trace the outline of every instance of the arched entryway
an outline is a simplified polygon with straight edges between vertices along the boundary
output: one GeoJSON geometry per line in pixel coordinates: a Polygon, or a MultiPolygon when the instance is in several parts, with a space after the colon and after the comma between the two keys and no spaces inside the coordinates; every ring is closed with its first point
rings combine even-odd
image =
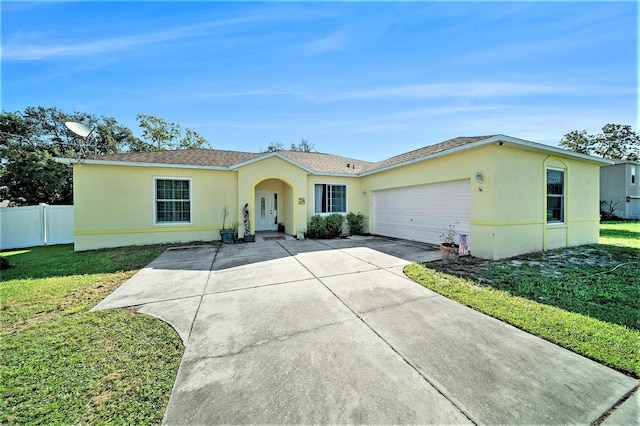
{"type": "Polygon", "coordinates": [[[254,189],[255,199],[254,219],[255,232],[266,231],[283,231],[287,233],[295,235],[294,226],[294,206],[293,199],[294,195],[292,186],[280,179],[274,178],[269,178],[257,183],[254,189]]]}

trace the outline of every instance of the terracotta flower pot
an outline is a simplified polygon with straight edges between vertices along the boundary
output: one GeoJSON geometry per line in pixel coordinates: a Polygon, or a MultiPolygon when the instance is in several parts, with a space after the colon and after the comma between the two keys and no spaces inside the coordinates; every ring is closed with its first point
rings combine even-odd
{"type": "Polygon", "coordinates": [[[442,243],[440,246],[442,257],[443,262],[448,263],[454,263],[458,261],[459,257],[459,245],[455,244],[446,243],[442,243]]]}

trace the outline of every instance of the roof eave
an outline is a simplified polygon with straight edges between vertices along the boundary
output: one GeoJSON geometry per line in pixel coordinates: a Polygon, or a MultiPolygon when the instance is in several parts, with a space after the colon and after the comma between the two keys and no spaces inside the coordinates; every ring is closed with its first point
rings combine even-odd
{"type": "Polygon", "coordinates": [[[222,166],[198,165],[181,164],[161,163],[137,162],[123,161],[103,160],[89,159],[67,158],[54,158],[57,163],[74,165],[79,164],[113,166],[140,167],[168,168],[198,169],[224,171],[229,171],[230,167],[222,166]]]}
{"type": "Polygon", "coordinates": [[[552,146],[504,135],[497,135],[485,140],[477,141],[483,144],[489,144],[503,142],[508,146],[511,145],[521,149],[524,147],[530,150],[540,152],[547,153],[551,152],[560,156],[574,158],[602,165],[610,165],[616,163],[612,160],[593,156],[575,152],[552,146]]]}
{"type": "Polygon", "coordinates": [[[429,160],[493,144],[504,144],[513,146],[522,149],[523,147],[533,151],[550,153],[566,157],[570,157],[603,165],[610,165],[615,164],[613,160],[605,159],[574,152],[551,146],[503,135],[496,135],[491,137],[456,147],[403,162],[372,170],[361,173],[360,176],[365,176],[429,160]]]}
{"type": "Polygon", "coordinates": [[[492,142],[486,142],[494,137],[485,139],[445,150],[430,154],[410,160],[361,173],[360,176],[365,176],[410,165],[429,160],[465,151],[476,148],[492,142]]]}

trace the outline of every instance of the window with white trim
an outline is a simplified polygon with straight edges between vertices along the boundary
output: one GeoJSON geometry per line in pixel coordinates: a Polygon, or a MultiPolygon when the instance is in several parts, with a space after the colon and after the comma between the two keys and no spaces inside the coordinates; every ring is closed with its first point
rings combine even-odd
{"type": "Polygon", "coordinates": [[[315,198],[314,212],[317,214],[322,213],[347,213],[347,186],[344,184],[315,184],[314,190],[315,198]]]}
{"type": "Polygon", "coordinates": [[[190,179],[155,178],[155,223],[159,224],[176,223],[191,223],[191,183],[190,179]]]}
{"type": "Polygon", "coordinates": [[[564,222],[565,184],[565,171],[554,169],[547,169],[547,223],[560,223],[564,222]]]}
{"type": "Polygon", "coordinates": [[[632,185],[636,184],[636,168],[635,166],[631,166],[631,183],[632,185]]]}

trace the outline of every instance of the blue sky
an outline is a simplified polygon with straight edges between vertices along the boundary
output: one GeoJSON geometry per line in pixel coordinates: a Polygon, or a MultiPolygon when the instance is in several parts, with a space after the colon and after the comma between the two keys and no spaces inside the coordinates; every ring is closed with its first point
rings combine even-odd
{"type": "Polygon", "coordinates": [[[503,134],[553,145],[574,128],[597,134],[605,123],[630,124],[638,132],[638,7],[636,2],[412,2],[408,3],[198,2],[2,2],[2,110],[22,110],[28,106],[55,106],[66,112],[79,111],[113,117],[141,135],[135,117],[138,113],[154,115],[200,132],[217,149],[259,151],[275,140],[287,146],[304,138],[315,144],[318,151],[375,161],[458,136],[503,134]]]}

